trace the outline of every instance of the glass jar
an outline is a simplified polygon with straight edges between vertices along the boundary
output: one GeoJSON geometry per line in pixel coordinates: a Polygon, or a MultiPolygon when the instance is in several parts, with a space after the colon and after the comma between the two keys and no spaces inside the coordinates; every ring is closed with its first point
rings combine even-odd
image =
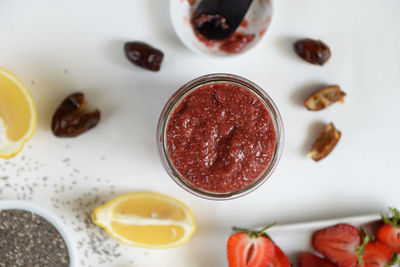
{"type": "Polygon", "coordinates": [[[252,82],[240,76],[229,74],[209,74],[195,79],[185,84],[177,91],[173,94],[164,107],[160,116],[157,129],[157,142],[159,153],[163,166],[174,181],[185,190],[197,196],[214,200],[223,200],[236,198],[247,194],[253,191],[262,185],[272,174],[278,163],[282,153],[284,141],[284,132],[283,123],[279,112],[275,104],[265,91],[252,82]],[[250,184],[245,187],[233,192],[215,192],[196,187],[183,177],[175,167],[170,158],[167,146],[167,131],[169,120],[175,109],[185,97],[199,88],[205,85],[219,83],[228,84],[232,84],[247,90],[258,98],[265,107],[270,115],[275,132],[275,148],[273,152],[272,157],[264,171],[250,184]]]}

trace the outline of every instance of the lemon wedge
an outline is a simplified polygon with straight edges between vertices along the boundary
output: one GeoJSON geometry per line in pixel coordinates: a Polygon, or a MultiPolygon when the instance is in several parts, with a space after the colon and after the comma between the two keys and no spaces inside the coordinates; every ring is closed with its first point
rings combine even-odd
{"type": "Polygon", "coordinates": [[[187,243],[197,228],[191,211],[185,204],[169,196],[152,192],[136,192],[122,195],[95,209],[92,214],[92,221],[97,225],[105,229],[114,238],[128,245],[146,248],[158,249],[175,247],[187,243]]]}
{"type": "Polygon", "coordinates": [[[22,148],[24,144],[33,134],[36,128],[37,117],[35,105],[32,96],[23,84],[19,81],[17,77],[10,72],[0,67],[0,157],[5,158],[9,158],[17,154],[22,148]]]}

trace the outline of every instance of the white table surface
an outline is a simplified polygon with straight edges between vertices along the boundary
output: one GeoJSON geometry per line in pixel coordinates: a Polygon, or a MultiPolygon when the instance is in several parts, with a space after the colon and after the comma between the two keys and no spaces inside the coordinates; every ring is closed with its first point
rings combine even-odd
{"type": "MultiPolygon", "coordinates": [[[[77,240],[81,266],[142,267],[227,266],[225,247],[231,226],[256,227],[275,221],[289,223],[381,212],[389,206],[400,208],[400,15],[400,0],[338,0],[334,1],[306,0],[302,1],[284,0],[275,1],[271,27],[257,47],[243,55],[228,59],[216,59],[196,54],[184,47],[175,34],[169,21],[168,0],[67,1],[41,0],[0,0],[0,65],[14,72],[29,88],[37,105],[38,125],[36,133],[19,155],[9,160],[0,160],[0,199],[27,198],[53,211],[63,219],[77,240]],[[280,164],[270,180],[250,195],[234,200],[219,202],[204,200],[191,195],[177,186],[165,172],[158,158],[155,140],[156,125],[163,105],[178,87],[197,76],[216,72],[226,72],[241,75],[262,86],[274,100],[281,111],[286,131],[286,144],[280,164]],[[94,253],[87,245],[87,230],[94,236],[103,230],[94,227],[76,233],[73,229],[82,223],[83,210],[88,212],[102,201],[106,201],[119,194],[139,190],[149,190],[171,195],[187,203],[194,213],[199,228],[190,242],[178,248],[158,251],[121,246],[115,250],[122,255],[100,264],[104,256],[94,253]],[[50,130],[50,120],[55,109],[65,96],[74,91],[84,91],[90,103],[102,111],[101,122],[96,128],[75,139],[54,138],[50,130]],[[144,41],[162,50],[165,56],[161,71],[154,73],[138,68],[126,60],[122,48],[124,42],[132,40],[144,41]],[[322,124],[331,121],[342,131],[342,139],[330,156],[317,164],[305,156],[322,124]],[[321,39],[331,47],[332,57],[324,67],[314,66],[299,59],[292,51],[292,41],[305,37],[321,39]],[[347,94],[346,101],[319,112],[309,112],[302,105],[304,98],[317,87],[329,84],[339,84],[347,94]],[[26,187],[33,187],[32,193],[26,187]]],[[[114,246],[117,242],[107,237],[102,243],[103,247],[114,246]]]]}

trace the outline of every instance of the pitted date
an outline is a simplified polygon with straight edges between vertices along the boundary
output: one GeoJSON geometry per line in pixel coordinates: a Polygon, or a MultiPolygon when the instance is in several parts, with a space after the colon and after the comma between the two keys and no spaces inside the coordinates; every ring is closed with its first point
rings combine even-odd
{"type": "Polygon", "coordinates": [[[331,52],[329,47],[326,44],[319,40],[307,39],[303,39],[296,41],[293,46],[294,50],[298,56],[310,63],[319,65],[323,65],[324,63],[328,61],[331,56],[331,52]]]}
{"type": "Polygon", "coordinates": [[[160,50],[156,49],[145,43],[141,42],[127,42],[124,46],[124,50],[127,58],[134,64],[152,71],[159,71],[161,66],[164,55],[160,50]]]}
{"type": "Polygon", "coordinates": [[[83,93],[73,93],[64,100],[57,109],[53,115],[51,128],[54,135],[60,137],[75,137],[83,133],[96,126],[100,119],[100,111],[96,110],[92,112],[86,112],[86,103],[85,98],[83,93]]]}
{"type": "Polygon", "coordinates": [[[340,139],[341,135],[341,132],[336,129],[333,123],[329,123],[321,130],[317,138],[312,146],[311,150],[308,155],[315,161],[318,161],[326,157],[334,148],[337,144],[340,139]]]}
{"type": "Polygon", "coordinates": [[[326,87],[317,91],[305,100],[304,105],[307,109],[313,111],[317,111],[325,108],[336,102],[344,102],[344,98],[347,94],[343,92],[338,85],[332,85],[327,87],[326,87]]]}

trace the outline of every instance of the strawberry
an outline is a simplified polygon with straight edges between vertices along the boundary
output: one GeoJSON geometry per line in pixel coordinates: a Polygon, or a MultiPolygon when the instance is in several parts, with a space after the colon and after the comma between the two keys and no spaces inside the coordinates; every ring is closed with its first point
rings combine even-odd
{"type": "Polygon", "coordinates": [[[274,256],[274,244],[268,237],[259,235],[260,236],[242,232],[240,233],[236,233],[230,236],[228,240],[227,247],[227,252],[229,267],[269,267],[269,265],[272,261],[274,256]]]}
{"type": "Polygon", "coordinates": [[[291,265],[290,261],[289,260],[282,250],[275,244],[274,247],[274,256],[272,262],[269,266],[270,267],[290,267],[291,265]]]}
{"type": "Polygon", "coordinates": [[[313,254],[308,252],[303,252],[299,257],[299,267],[334,267],[337,266],[333,264],[328,261],[313,254]]]}
{"type": "Polygon", "coordinates": [[[358,259],[356,255],[356,251],[360,244],[362,240],[361,231],[357,228],[351,225],[347,224],[338,224],[320,230],[314,233],[312,239],[312,244],[315,250],[323,255],[331,262],[341,267],[353,267],[357,266],[358,259]]]}
{"type": "Polygon", "coordinates": [[[228,238],[227,251],[229,267],[290,267],[290,261],[280,248],[279,248],[264,231],[275,224],[272,224],[259,231],[250,231],[246,229],[233,227],[233,230],[240,232],[232,235],[228,238]]]}
{"type": "Polygon", "coordinates": [[[382,215],[382,219],[383,223],[379,228],[377,233],[377,237],[379,241],[385,244],[390,247],[396,252],[400,253],[400,212],[396,209],[389,208],[391,212],[394,215],[390,218],[388,218],[382,215]]]}
{"type": "Polygon", "coordinates": [[[373,241],[368,243],[367,243],[364,249],[363,255],[361,256],[361,260],[359,260],[360,264],[359,263],[358,267],[385,267],[393,264],[392,260],[394,260],[396,255],[391,248],[384,244],[378,241],[373,241]]]}

